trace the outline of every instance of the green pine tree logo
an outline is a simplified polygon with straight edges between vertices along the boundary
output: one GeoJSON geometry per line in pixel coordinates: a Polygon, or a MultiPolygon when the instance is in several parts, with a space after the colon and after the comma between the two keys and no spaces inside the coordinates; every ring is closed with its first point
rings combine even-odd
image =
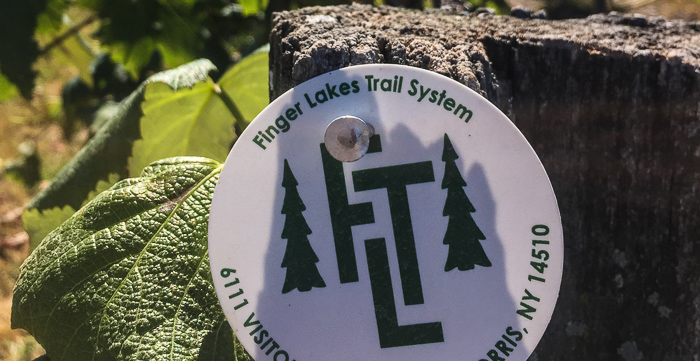
{"type": "Polygon", "coordinates": [[[449,216],[448,224],[443,243],[449,245],[447,260],[445,266],[445,272],[456,268],[462,271],[474,269],[476,264],[487,268],[492,265],[479,241],[486,239],[484,235],[475,222],[471,214],[476,211],[473,205],[467,196],[464,189],[467,185],[455,163],[459,157],[455,151],[447,134],[445,134],[442,160],[445,164],[445,170],[441,188],[447,190],[447,196],[443,210],[443,216],[449,216]]]}
{"type": "Polygon", "coordinates": [[[296,288],[301,292],[308,292],[314,287],[322,288],[326,286],[315,264],[320,262],[310,243],[308,237],[312,232],[302,213],[306,208],[297,190],[298,183],[292,172],[285,158],[282,185],[286,190],[281,212],[286,216],[281,238],[287,240],[287,246],[281,266],[287,269],[282,293],[287,293],[296,288]]]}

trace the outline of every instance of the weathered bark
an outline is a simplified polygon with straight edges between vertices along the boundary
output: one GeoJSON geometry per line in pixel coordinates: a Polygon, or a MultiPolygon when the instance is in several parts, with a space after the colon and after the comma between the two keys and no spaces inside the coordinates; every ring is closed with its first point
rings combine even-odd
{"type": "Polygon", "coordinates": [[[559,201],[565,234],[565,268],[560,298],[551,323],[536,352],[540,360],[700,360],[700,52],[700,24],[612,14],[567,21],[526,20],[482,14],[478,16],[365,7],[308,8],[275,15],[271,40],[272,98],[314,76],[349,65],[369,63],[398,63],[429,69],[453,78],[482,94],[505,112],[525,135],[543,161],[559,201]]]}

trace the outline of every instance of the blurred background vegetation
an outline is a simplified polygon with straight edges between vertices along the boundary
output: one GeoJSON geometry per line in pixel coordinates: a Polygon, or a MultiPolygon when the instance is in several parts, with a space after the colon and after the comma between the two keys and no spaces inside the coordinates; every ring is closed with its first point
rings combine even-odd
{"type": "MultiPolygon", "coordinates": [[[[23,228],[21,218],[24,207],[83,146],[115,109],[115,104],[132,92],[136,86],[153,73],[178,66],[198,58],[208,58],[219,69],[219,76],[245,56],[268,42],[271,12],[315,5],[336,5],[350,2],[339,0],[145,0],[120,1],[98,0],[0,0],[0,165],[0,360],[31,360],[43,354],[41,347],[23,331],[9,328],[12,291],[20,265],[29,253],[29,238],[23,228]]],[[[472,11],[479,7],[489,7],[504,15],[517,6],[546,11],[550,19],[581,17],[596,13],[616,11],[694,21],[700,17],[700,6],[696,0],[473,0],[465,4],[455,0],[364,0],[368,4],[423,8],[455,6],[472,11]]]]}

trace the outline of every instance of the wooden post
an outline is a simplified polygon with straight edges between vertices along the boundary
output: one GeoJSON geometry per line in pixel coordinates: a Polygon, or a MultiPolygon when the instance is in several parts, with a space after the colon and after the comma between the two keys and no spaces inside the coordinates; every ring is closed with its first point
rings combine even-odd
{"type": "Polygon", "coordinates": [[[505,112],[525,135],[539,155],[551,179],[560,206],[565,235],[565,268],[560,298],[551,323],[536,352],[538,360],[699,360],[700,348],[700,25],[618,14],[598,15],[579,20],[551,21],[488,15],[463,15],[434,10],[423,12],[364,6],[342,6],[277,13],[273,18],[270,60],[273,99],[295,85],[328,71],[355,64],[378,63],[404,64],[429,69],[452,78],[476,90],[505,112]]]}

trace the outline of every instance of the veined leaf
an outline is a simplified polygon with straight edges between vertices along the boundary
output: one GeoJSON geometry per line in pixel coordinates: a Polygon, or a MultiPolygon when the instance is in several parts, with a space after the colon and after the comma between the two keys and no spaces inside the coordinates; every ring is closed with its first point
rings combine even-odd
{"type": "Polygon", "coordinates": [[[14,292],[12,316],[12,326],[25,328],[43,345],[52,361],[86,360],[211,360],[234,356],[233,336],[220,308],[211,280],[207,250],[207,226],[212,194],[221,169],[220,163],[202,158],[172,158],[154,163],[145,169],[140,178],[123,180],[98,196],[47,237],[24,263],[14,292]]]}
{"type": "Polygon", "coordinates": [[[55,229],[68,219],[75,213],[75,209],[68,205],[63,206],[65,207],[57,207],[41,211],[37,209],[25,210],[22,214],[22,220],[25,231],[28,233],[30,241],[30,249],[34,250],[40,243],[51,231],[55,229]]]}
{"type": "Polygon", "coordinates": [[[199,59],[174,69],[155,74],[148,79],[145,83],[161,82],[166,84],[174,91],[185,88],[192,88],[198,83],[207,80],[210,73],[217,71],[216,67],[208,59],[199,59]]]}
{"type": "MultiPolygon", "coordinates": [[[[65,206],[42,210],[34,209],[25,209],[22,215],[22,220],[25,231],[28,233],[30,240],[30,249],[34,250],[49,233],[71,217],[77,211],[72,207],[66,204],[65,206]]],[[[108,176],[108,181],[99,180],[94,190],[90,192],[86,200],[84,201],[83,206],[93,199],[99,194],[105,191],[118,182],[120,178],[118,174],[113,173],[108,176]]]]}
{"type": "Polygon", "coordinates": [[[192,155],[208,157],[223,162],[227,155],[231,144],[237,138],[234,129],[235,119],[220,95],[220,88],[209,79],[207,82],[200,82],[190,89],[181,89],[175,93],[168,85],[156,82],[148,85],[145,94],[145,100],[142,107],[144,116],[141,121],[141,139],[134,144],[133,155],[129,162],[130,172],[142,168],[153,161],[172,156],[192,155]]]}
{"type": "Polygon", "coordinates": [[[133,143],[140,138],[139,122],[142,116],[141,105],[144,98],[146,84],[153,82],[164,82],[174,90],[186,87],[192,87],[197,83],[208,79],[208,74],[216,69],[212,63],[207,60],[198,60],[175,69],[154,75],[145,82],[127,98],[121,102],[113,118],[109,120],[73,159],[59,171],[49,186],[38,194],[26,208],[42,210],[69,205],[75,209],[79,208],[88,195],[90,191],[94,190],[98,181],[108,179],[109,174],[116,173],[123,177],[127,175],[127,162],[132,152],[133,143]]]}
{"type": "Polygon", "coordinates": [[[139,138],[138,122],[141,116],[140,104],[143,97],[143,85],[120,103],[119,108],[114,117],[104,126],[95,135],[66,166],[61,169],[53,179],[50,185],[34,197],[26,208],[42,210],[69,205],[75,209],[79,208],[100,179],[105,180],[110,173],[116,173],[126,177],[126,166],[133,142],[139,138]]]}
{"type": "Polygon", "coordinates": [[[260,113],[269,102],[269,73],[268,62],[269,46],[248,56],[242,60],[225,73],[219,81],[220,87],[233,101],[241,114],[243,119],[238,121],[237,125],[242,130],[260,113]]]}
{"type": "Polygon", "coordinates": [[[120,179],[119,174],[112,173],[108,175],[107,180],[99,180],[96,185],[94,190],[89,193],[87,199],[83,202],[82,206],[84,206],[90,201],[95,198],[101,193],[107,190],[116,184],[120,179]]]}

